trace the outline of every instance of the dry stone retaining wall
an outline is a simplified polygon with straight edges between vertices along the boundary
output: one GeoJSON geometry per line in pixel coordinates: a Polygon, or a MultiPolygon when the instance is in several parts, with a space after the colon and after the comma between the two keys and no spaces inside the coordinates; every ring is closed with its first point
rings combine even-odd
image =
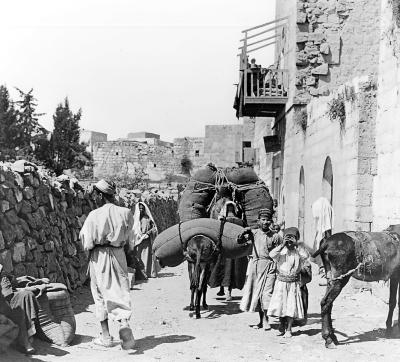
{"type": "MultiPolygon", "coordinates": [[[[53,282],[65,283],[70,290],[79,287],[86,280],[87,260],[79,241],[79,232],[89,212],[96,207],[96,203],[79,183],[72,183],[68,180],[59,182],[42,170],[23,173],[12,172],[9,165],[0,164],[0,262],[3,266],[5,272],[15,274],[16,276],[29,275],[36,277],[47,277],[53,282]]],[[[153,213],[160,230],[164,229],[176,223],[177,201],[171,198],[149,197],[147,201],[153,213]]],[[[122,199],[120,204],[127,204],[133,206],[132,202],[122,199]]]]}

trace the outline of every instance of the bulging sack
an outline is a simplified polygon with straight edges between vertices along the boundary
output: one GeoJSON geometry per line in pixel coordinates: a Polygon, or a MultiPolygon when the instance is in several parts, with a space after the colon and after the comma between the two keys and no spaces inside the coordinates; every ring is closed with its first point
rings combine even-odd
{"type": "Polygon", "coordinates": [[[196,171],[192,176],[192,180],[198,181],[199,182],[206,183],[214,185],[216,181],[217,168],[213,165],[212,164],[208,164],[208,165],[196,171]]]}
{"type": "Polygon", "coordinates": [[[255,183],[259,181],[259,179],[256,173],[252,167],[242,167],[238,168],[236,167],[232,167],[234,168],[229,168],[225,169],[225,175],[229,182],[231,182],[237,185],[242,185],[255,183]]]}
{"type": "Polygon", "coordinates": [[[263,184],[256,184],[243,188],[239,189],[239,196],[244,212],[244,218],[246,223],[248,227],[253,227],[257,225],[258,215],[258,211],[261,209],[269,209],[273,212],[273,200],[271,196],[267,187],[263,184]]]}
{"type": "Polygon", "coordinates": [[[51,283],[47,291],[37,298],[39,306],[39,321],[38,336],[42,339],[60,346],[68,346],[75,336],[76,324],[74,313],[70,301],[69,294],[65,285],[58,283],[51,283]]]}
{"type": "Polygon", "coordinates": [[[215,188],[207,186],[195,181],[190,181],[187,185],[181,196],[178,211],[181,223],[182,222],[198,218],[205,218],[207,215],[207,208],[215,194],[215,188]]]}
{"type": "MultiPolygon", "coordinates": [[[[196,235],[203,235],[211,238],[214,242],[218,242],[220,230],[220,221],[207,218],[203,218],[185,222],[180,225],[175,225],[166,230],[158,235],[153,244],[153,251],[161,266],[168,266],[173,267],[179,265],[184,261],[183,250],[183,245],[191,238],[196,235]]],[[[237,238],[244,230],[241,226],[227,222],[224,226],[222,238],[222,256],[230,258],[236,258],[248,255],[251,253],[252,244],[239,244],[237,238]]]]}

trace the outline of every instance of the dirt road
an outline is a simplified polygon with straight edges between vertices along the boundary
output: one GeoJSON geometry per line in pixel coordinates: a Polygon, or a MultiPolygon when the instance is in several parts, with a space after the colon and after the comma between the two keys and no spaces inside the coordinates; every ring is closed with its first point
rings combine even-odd
{"type": "MultiPolygon", "coordinates": [[[[351,285],[347,286],[337,300],[333,310],[334,325],[341,345],[335,350],[326,350],[320,335],[319,303],[325,288],[318,285],[319,277],[315,277],[309,287],[310,295],[309,321],[307,326],[294,329],[295,335],[290,341],[277,336],[277,330],[267,331],[249,329],[249,325],[257,321],[257,314],[241,313],[239,307],[241,292],[236,290],[232,301],[227,302],[221,297],[216,297],[217,289],[212,289],[208,295],[209,311],[202,311],[202,319],[198,320],[191,317],[191,312],[183,309],[188,303],[189,296],[186,264],[179,267],[164,270],[160,278],[136,286],[132,293],[134,316],[132,324],[137,342],[137,349],[130,352],[122,351],[119,346],[108,349],[93,345],[90,341],[98,334],[98,326],[92,312],[93,304],[89,290],[83,289],[72,297],[77,323],[77,336],[72,346],[65,348],[54,346],[34,340],[39,353],[32,358],[28,358],[16,352],[8,350],[6,354],[0,355],[0,361],[94,361],[98,362],[125,361],[297,361],[397,361],[400,357],[400,344],[399,333],[395,339],[384,339],[384,328],[387,310],[387,306],[382,300],[367,292],[355,292],[351,285]]],[[[117,336],[117,326],[112,324],[112,333],[117,336]]],[[[395,314],[397,321],[397,308],[395,314]]]]}

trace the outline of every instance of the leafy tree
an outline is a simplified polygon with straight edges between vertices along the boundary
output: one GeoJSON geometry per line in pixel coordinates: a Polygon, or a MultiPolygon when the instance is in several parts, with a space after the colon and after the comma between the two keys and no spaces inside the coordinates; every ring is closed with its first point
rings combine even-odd
{"type": "Polygon", "coordinates": [[[16,124],[17,120],[16,111],[10,98],[8,90],[3,84],[0,88],[0,160],[3,160],[9,157],[15,157],[15,149],[16,145],[13,138],[13,133],[16,129],[16,124]]]}
{"type": "Polygon", "coordinates": [[[79,123],[82,113],[80,108],[77,113],[73,113],[70,109],[68,98],[65,98],[64,103],[60,103],[57,107],[54,116],[53,114],[54,125],[54,129],[51,141],[51,144],[54,157],[54,168],[57,173],[62,173],[62,170],[74,168],[81,168],[91,163],[91,157],[90,153],[86,152],[86,145],[79,143],[80,133],[79,123]]]}
{"type": "Polygon", "coordinates": [[[20,100],[16,101],[17,109],[16,115],[17,115],[16,123],[10,128],[11,137],[19,155],[30,158],[34,157],[35,144],[38,140],[42,141],[47,138],[48,131],[38,123],[38,118],[44,114],[42,113],[36,113],[37,101],[33,95],[33,89],[26,93],[18,88],[16,88],[20,96],[20,100]]]}

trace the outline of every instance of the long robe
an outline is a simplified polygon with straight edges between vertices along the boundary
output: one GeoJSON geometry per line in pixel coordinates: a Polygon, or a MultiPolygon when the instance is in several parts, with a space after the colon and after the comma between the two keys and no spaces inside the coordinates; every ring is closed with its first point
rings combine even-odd
{"type": "Polygon", "coordinates": [[[101,207],[90,212],[81,230],[80,235],[84,250],[90,250],[89,268],[91,280],[91,289],[95,305],[95,313],[97,318],[101,321],[106,320],[110,314],[117,321],[131,318],[131,313],[130,288],[128,276],[128,272],[124,245],[133,239],[133,216],[131,212],[128,208],[121,207],[108,203],[101,207]]]}
{"type": "Polygon", "coordinates": [[[291,317],[297,319],[303,319],[305,316],[301,290],[300,273],[304,264],[309,257],[309,255],[305,248],[301,247],[291,250],[290,250],[285,247],[281,250],[276,248],[270,252],[270,257],[276,261],[279,274],[275,286],[268,311],[268,315],[279,317],[291,317]]]}
{"type": "Polygon", "coordinates": [[[253,251],[252,254],[248,269],[248,276],[244,288],[243,296],[240,305],[240,310],[254,312],[261,309],[268,310],[271,297],[273,292],[276,276],[276,264],[269,256],[269,251],[282,243],[282,239],[279,234],[274,234],[266,233],[259,229],[253,231],[254,237],[253,251]]]}
{"type": "MultiPolygon", "coordinates": [[[[211,288],[219,287],[220,286],[229,288],[233,289],[237,289],[241,290],[245,284],[246,276],[246,272],[248,264],[248,260],[247,256],[235,259],[225,258],[220,254],[215,264],[211,266],[211,274],[208,283],[211,288]]],[[[226,221],[243,227],[244,225],[243,221],[239,218],[235,217],[228,217],[226,221]]]]}
{"type": "Polygon", "coordinates": [[[142,235],[148,233],[149,236],[145,239],[141,240],[139,244],[135,246],[136,255],[140,260],[142,269],[145,273],[147,277],[157,277],[160,267],[155,258],[153,254],[152,249],[153,242],[157,234],[157,230],[154,221],[149,216],[145,215],[139,220],[141,233],[142,235]]]}

